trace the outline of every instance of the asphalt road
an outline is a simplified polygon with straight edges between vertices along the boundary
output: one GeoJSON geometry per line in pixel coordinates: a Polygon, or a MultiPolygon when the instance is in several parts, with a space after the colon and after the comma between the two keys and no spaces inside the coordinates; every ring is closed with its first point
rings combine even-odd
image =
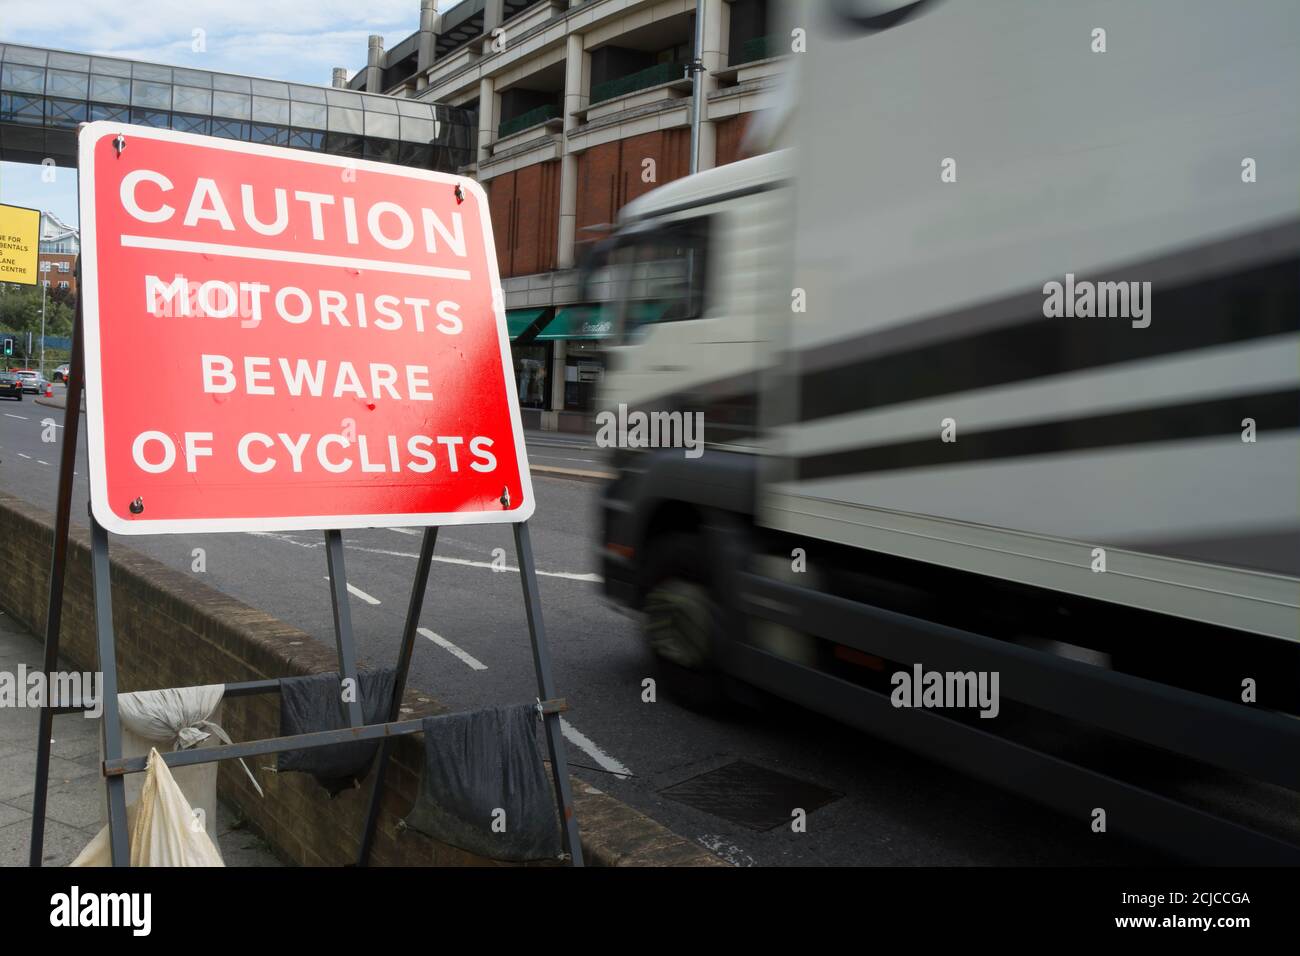
{"type": "MultiPolygon", "coordinates": [[[[571,701],[566,730],[574,772],[738,865],[901,864],[917,865],[1165,863],[1164,858],[1113,835],[1092,834],[1084,821],[1070,820],[859,732],[790,706],[726,719],[692,713],[661,694],[654,703],[642,702],[642,680],[654,674],[634,621],[605,602],[599,591],[595,551],[597,484],[538,475],[534,480],[539,504],[531,524],[543,605],[559,692],[571,701]],[[739,759],[832,790],[831,801],[808,814],[806,833],[784,823],[760,831],[672,799],[660,791],[739,759]]],[[[441,531],[410,682],[458,710],[531,699],[536,695],[518,573],[492,570],[495,549],[504,549],[509,568],[517,567],[509,528],[462,528],[441,531]]],[[[205,549],[204,582],[333,644],[323,539],[319,533],[167,535],[114,540],[192,574],[195,548],[205,549]]],[[[418,530],[392,528],[344,533],[353,618],[360,655],[377,665],[395,661],[420,539],[418,530]]],[[[53,510],[60,444],[42,441],[46,418],[62,423],[62,412],[29,401],[0,403],[0,489],[53,510]]],[[[560,437],[529,444],[533,463],[585,469],[599,468],[600,455],[560,437]]],[[[88,492],[83,427],[73,506],[73,519],[84,524],[88,492]]],[[[723,813],[747,809],[757,795],[738,785],[718,795],[723,813]]]]}

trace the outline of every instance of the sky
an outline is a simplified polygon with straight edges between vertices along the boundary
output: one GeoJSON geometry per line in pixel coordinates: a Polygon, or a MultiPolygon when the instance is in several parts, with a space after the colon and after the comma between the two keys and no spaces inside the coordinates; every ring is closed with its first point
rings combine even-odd
{"type": "MultiPolygon", "coordinates": [[[[328,86],[334,66],[347,67],[350,75],[364,64],[369,34],[384,35],[386,49],[418,29],[420,0],[144,0],[58,0],[52,14],[50,3],[33,0],[0,0],[0,40],[85,53],[105,54],[178,66],[224,71],[328,86]]],[[[76,170],[58,168],[51,179],[37,166],[0,162],[0,202],[50,210],[70,224],[77,223],[76,170]]],[[[439,0],[440,10],[456,5],[450,0],[439,0]]]]}

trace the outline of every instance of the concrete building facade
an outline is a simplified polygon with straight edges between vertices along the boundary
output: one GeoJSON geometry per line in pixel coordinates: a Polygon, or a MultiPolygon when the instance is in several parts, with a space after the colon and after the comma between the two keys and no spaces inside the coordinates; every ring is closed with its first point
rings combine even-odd
{"type": "MultiPolygon", "coordinates": [[[[428,100],[467,110],[477,119],[473,161],[460,170],[483,183],[490,201],[522,408],[529,426],[561,430],[583,430],[603,365],[600,346],[612,328],[597,302],[583,301],[577,268],[588,249],[603,236],[627,201],[689,172],[696,0],[467,0],[439,13],[434,0],[422,0],[419,30],[385,52],[382,37],[370,37],[366,65],[348,80],[336,69],[334,83],[354,90],[428,100]]],[[[707,169],[739,159],[754,113],[773,105],[791,47],[790,30],[779,23],[774,0],[703,0],[703,100],[697,168],[707,169]]]]}

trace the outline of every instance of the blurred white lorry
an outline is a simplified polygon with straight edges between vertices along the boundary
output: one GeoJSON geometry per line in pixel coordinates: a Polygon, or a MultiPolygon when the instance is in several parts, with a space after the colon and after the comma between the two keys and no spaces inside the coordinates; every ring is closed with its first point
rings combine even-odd
{"type": "Polygon", "coordinates": [[[843,2],[807,5],[807,52],[792,56],[791,100],[783,116],[765,117],[784,147],[674,182],[628,204],[595,264],[619,317],[600,407],[703,415],[705,452],[621,447],[602,502],[605,592],[644,615],[647,639],[683,693],[708,699],[763,690],[854,724],[1061,809],[1084,825],[1104,806],[1110,828],[1209,862],[1297,862],[1300,776],[1300,88],[1300,5],[1290,0],[1043,3],[1039,0],[843,2]],[[993,721],[953,706],[899,707],[898,676],[917,667],[944,675],[997,674],[1004,707],[993,721]],[[1167,759],[1216,768],[1230,804],[1263,781],[1268,810],[1223,815],[1143,775],[1167,759]]]}

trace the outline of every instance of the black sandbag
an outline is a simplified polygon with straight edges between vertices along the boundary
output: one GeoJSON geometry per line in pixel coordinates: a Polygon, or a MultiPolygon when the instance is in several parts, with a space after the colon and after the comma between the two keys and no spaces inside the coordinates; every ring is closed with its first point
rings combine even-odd
{"type": "MultiPolygon", "coordinates": [[[[330,673],[284,678],[280,682],[281,715],[280,736],[287,736],[346,728],[348,724],[347,705],[343,703],[339,673],[330,673]]],[[[381,744],[378,740],[348,742],[326,747],[280,752],[276,767],[279,772],[295,771],[312,774],[332,796],[357,784],[366,774],[381,744]]],[[[387,722],[395,681],[395,670],[389,669],[358,672],[359,697],[365,725],[387,722]]]]}
{"type": "Polygon", "coordinates": [[[559,858],[562,853],[562,840],[554,795],[539,752],[537,738],[538,721],[536,705],[527,704],[424,719],[424,761],[418,795],[405,825],[437,840],[487,858],[518,862],[559,858]],[[494,818],[503,820],[504,832],[493,832],[494,818]]]}

